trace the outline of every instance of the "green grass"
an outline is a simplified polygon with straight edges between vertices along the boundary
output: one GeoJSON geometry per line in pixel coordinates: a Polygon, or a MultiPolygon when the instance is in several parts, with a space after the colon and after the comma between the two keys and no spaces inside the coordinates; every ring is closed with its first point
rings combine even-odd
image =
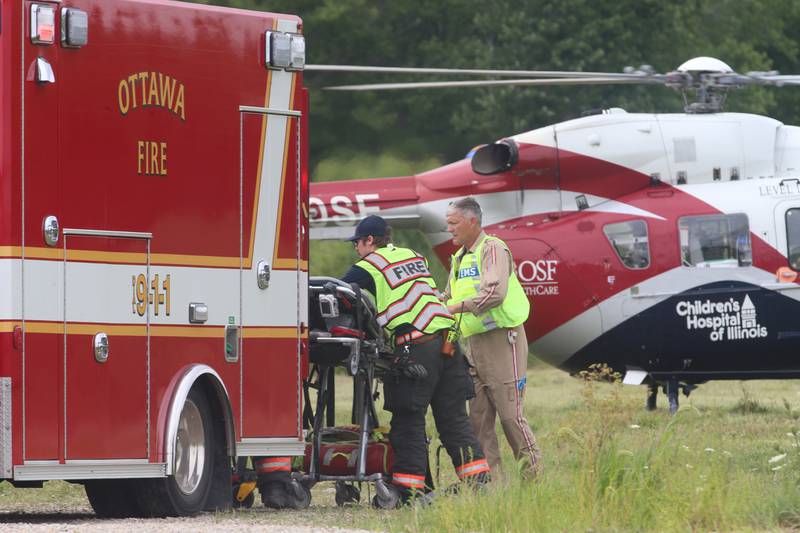
{"type": "Polygon", "coordinates": [[[610,383],[582,382],[541,366],[529,372],[530,387],[525,410],[543,449],[545,472],[538,482],[531,484],[514,479],[486,495],[465,494],[422,511],[406,510],[393,523],[393,530],[428,531],[588,531],[772,530],[797,526],[800,509],[800,457],[797,446],[798,389],[794,381],[747,383],[745,395],[739,383],[715,383],[699,388],[674,417],[663,410],[650,414],[643,410],[644,390],[610,383]]]}
{"type": "Polygon", "coordinates": [[[7,482],[0,482],[0,514],[30,512],[45,513],[56,512],[68,507],[72,513],[91,513],[92,511],[87,499],[82,485],[58,481],[45,482],[43,489],[31,488],[17,489],[7,482]]]}
{"type": "MultiPolygon", "coordinates": [[[[660,409],[653,413],[644,411],[645,388],[577,379],[537,363],[530,368],[525,411],[542,448],[544,471],[537,483],[523,482],[514,473],[514,462],[504,443],[506,480],[477,495],[470,492],[439,499],[429,508],[410,508],[389,512],[372,511],[365,503],[339,510],[333,502],[332,483],[315,486],[313,507],[303,512],[272,512],[257,508],[248,511],[216,515],[219,522],[289,523],[399,531],[763,531],[800,529],[800,388],[796,381],[718,382],[701,386],[687,399],[681,396],[681,409],[674,417],[667,414],[664,396],[659,396],[660,409]]],[[[0,485],[0,505],[3,509],[33,507],[65,497],[75,502],[76,510],[83,509],[78,488],[62,483],[48,483],[44,490],[13,490],[6,484],[0,485]]],[[[337,420],[347,423],[351,388],[346,377],[339,376],[337,420]]],[[[456,481],[449,461],[443,453],[441,486],[456,481]]],[[[430,422],[429,434],[436,434],[430,422]]]]}

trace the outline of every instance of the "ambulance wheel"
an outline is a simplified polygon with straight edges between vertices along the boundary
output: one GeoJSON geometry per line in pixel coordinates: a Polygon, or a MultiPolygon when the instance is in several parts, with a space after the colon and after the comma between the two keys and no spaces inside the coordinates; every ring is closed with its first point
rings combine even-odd
{"type": "Polygon", "coordinates": [[[237,484],[233,486],[232,493],[232,504],[233,508],[243,508],[247,509],[251,508],[254,504],[255,500],[255,491],[251,491],[245,498],[243,501],[239,501],[237,496],[239,489],[239,485],[237,484]]]}
{"type": "Polygon", "coordinates": [[[141,511],[136,502],[133,483],[131,480],[87,480],[84,484],[87,497],[96,515],[100,518],[127,518],[141,516],[141,511]]]}
{"type": "Polygon", "coordinates": [[[215,438],[212,415],[208,401],[200,388],[195,386],[189,392],[179,417],[175,448],[173,475],[166,478],[142,480],[136,497],[146,516],[158,517],[173,516],[185,516],[195,514],[203,510],[211,488],[214,469],[215,449],[215,438]]]}
{"type": "Polygon", "coordinates": [[[336,486],[335,501],[337,506],[341,507],[349,503],[360,503],[360,490],[354,486],[341,481],[337,481],[336,486]]]}
{"type": "Polygon", "coordinates": [[[289,506],[294,509],[305,509],[309,507],[312,499],[310,487],[296,480],[291,480],[288,484],[289,506]]]}

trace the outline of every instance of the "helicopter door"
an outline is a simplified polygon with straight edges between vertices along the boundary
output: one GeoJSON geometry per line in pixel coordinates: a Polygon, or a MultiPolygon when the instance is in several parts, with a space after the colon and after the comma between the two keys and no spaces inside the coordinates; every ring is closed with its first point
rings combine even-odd
{"type": "MultiPolygon", "coordinates": [[[[787,259],[783,265],[792,270],[786,272],[786,277],[778,280],[778,283],[769,283],[764,285],[765,298],[769,310],[770,328],[774,329],[775,337],[773,352],[780,361],[796,361],[796,354],[800,346],[800,327],[795,318],[800,307],[800,286],[793,278],[800,269],[800,198],[779,202],[774,209],[777,248],[787,259]]],[[[796,180],[784,180],[780,185],[789,191],[794,190],[800,193],[800,183],[796,180]]],[[[785,363],[781,366],[786,367],[785,363]]]]}
{"type": "Polygon", "coordinates": [[[604,277],[601,284],[614,295],[603,305],[604,331],[618,349],[631,355],[625,363],[628,368],[647,368],[650,360],[641,360],[638,354],[655,351],[662,342],[660,329],[653,326],[659,322],[652,309],[656,301],[650,293],[652,289],[645,283],[651,275],[651,242],[658,242],[644,219],[608,223],[603,226],[602,230],[608,246],[603,257],[604,277]]]}
{"type": "MultiPolygon", "coordinates": [[[[777,204],[774,210],[775,225],[776,233],[776,247],[787,259],[787,265],[795,271],[800,271],[800,198],[796,198],[798,199],[782,201],[777,204]]],[[[787,189],[791,186],[800,193],[800,180],[791,179],[793,180],[782,180],[780,186],[787,189]]]]}
{"type": "Polygon", "coordinates": [[[653,286],[647,282],[653,277],[651,243],[658,243],[660,235],[651,233],[652,229],[644,219],[636,220],[608,221],[599,229],[597,255],[598,259],[590,279],[596,280],[594,285],[600,305],[603,322],[603,336],[596,349],[615,370],[621,372],[649,368],[649,359],[642,358],[642,354],[657,351],[662,342],[657,313],[653,305],[658,301],[653,295],[653,286]]]}

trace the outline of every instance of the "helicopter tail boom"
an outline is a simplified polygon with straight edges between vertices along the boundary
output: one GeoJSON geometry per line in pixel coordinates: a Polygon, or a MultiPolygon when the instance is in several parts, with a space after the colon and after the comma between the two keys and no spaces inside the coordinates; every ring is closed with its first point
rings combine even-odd
{"type": "Polygon", "coordinates": [[[421,216],[418,208],[419,196],[416,189],[416,176],[411,176],[400,177],[336,181],[312,184],[310,203],[311,239],[322,240],[344,239],[352,235],[354,226],[367,215],[380,213],[394,228],[402,229],[411,228],[419,228],[421,224],[421,216]]]}

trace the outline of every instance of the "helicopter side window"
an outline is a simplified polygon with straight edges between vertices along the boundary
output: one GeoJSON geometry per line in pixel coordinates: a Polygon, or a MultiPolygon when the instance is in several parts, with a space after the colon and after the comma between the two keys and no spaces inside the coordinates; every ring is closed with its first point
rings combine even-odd
{"type": "Polygon", "coordinates": [[[649,243],[646,223],[640,220],[605,225],[603,231],[623,264],[629,269],[643,269],[649,267],[650,262],[649,243]]]}
{"type": "Polygon", "coordinates": [[[800,208],[787,209],[786,215],[787,247],[788,254],[787,254],[789,266],[796,271],[800,271],[800,208]]]}
{"type": "Polygon", "coordinates": [[[752,257],[748,219],[745,214],[727,214],[725,215],[714,215],[683,217],[678,220],[682,262],[683,266],[700,267],[727,267],[750,266],[752,262],[752,257]]]}

